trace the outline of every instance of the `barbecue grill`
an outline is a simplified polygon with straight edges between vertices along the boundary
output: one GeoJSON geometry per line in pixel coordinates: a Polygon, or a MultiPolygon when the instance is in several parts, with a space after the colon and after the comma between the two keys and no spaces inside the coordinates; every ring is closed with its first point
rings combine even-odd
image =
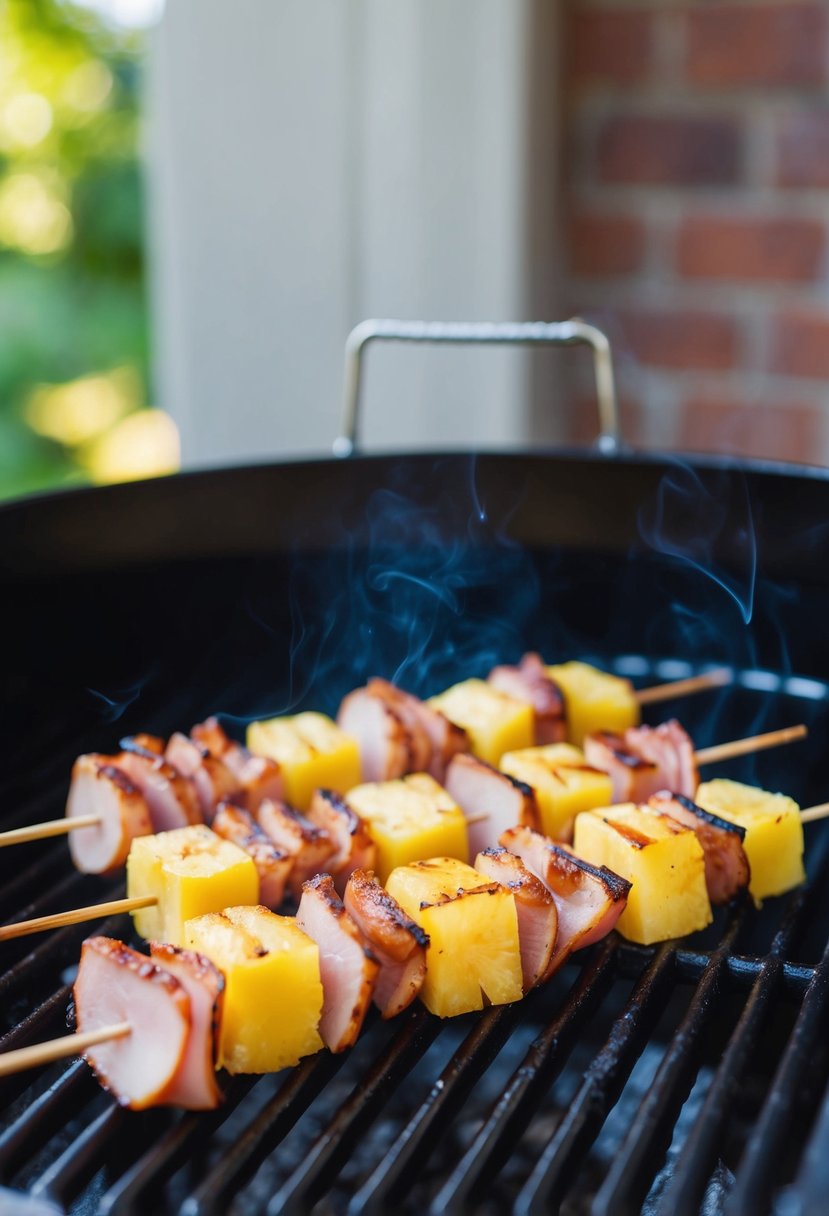
{"type": "MultiPolygon", "coordinates": [[[[618,450],[606,366],[602,375],[604,451],[424,454],[311,461],[187,474],[156,482],[43,496],[0,509],[0,546],[7,627],[3,828],[60,815],[72,760],[79,751],[113,749],[121,735],[141,729],[163,734],[219,711],[232,729],[253,717],[307,707],[334,713],[343,693],[379,673],[422,695],[536,648],[551,661],[578,656],[648,684],[728,663],[734,685],[663,709],[680,715],[699,746],[805,720],[811,736],[795,747],[730,762],[722,773],[789,792],[804,805],[829,797],[829,673],[827,532],[829,480],[825,471],[676,456],[642,456],[618,450]]],[[[806,828],[808,886],[756,910],[745,901],[718,912],[708,931],[647,949],[613,936],[575,957],[546,987],[517,1004],[442,1023],[417,1006],[389,1024],[370,1018],[356,1047],[343,1057],[320,1053],[289,1073],[227,1081],[225,1105],[207,1116],[173,1111],[125,1112],[99,1088],[83,1061],[57,1064],[0,1083],[0,1211],[93,1213],[493,1212],[801,1214],[825,1211],[829,1179],[829,1100],[826,1032],[829,991],[829,836],[824,824],[806,828]]],[[[61,1034],[69,1021],[72,974],[88,925],[2,945],[0,1051],[61,1034]]],[[[123,882],[84,877],[71,869],[65,840],[1,850],[0,916],[7,922],[120,895],[123,882]]],[[[344,451],[353,449],[360,378],[352,363],[344,451]]],[[[121,916],[93,929],[130,938],[129,919],[121,916]]],[[[372,329],[351,342],[357,355],[372,329]]]]}

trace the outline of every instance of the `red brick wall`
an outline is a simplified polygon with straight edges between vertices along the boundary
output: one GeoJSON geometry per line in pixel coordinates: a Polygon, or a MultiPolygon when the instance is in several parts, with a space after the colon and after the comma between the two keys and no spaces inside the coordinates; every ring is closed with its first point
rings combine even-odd
{"type": "MultiPolygon", "coordinates": [[[[829,282],[827,271],[829,212],[829,4],[822,0],[566,0],[567,14],[562,45],[565,77],[563,160],[566,298],[571,308],[606,328],[614,343],[626,436],[637,445],[723,451],[829,463],[829,282]]],[[[586,438],[595,427],[587,378],[575,385],[570,437],[586,438]]]]}

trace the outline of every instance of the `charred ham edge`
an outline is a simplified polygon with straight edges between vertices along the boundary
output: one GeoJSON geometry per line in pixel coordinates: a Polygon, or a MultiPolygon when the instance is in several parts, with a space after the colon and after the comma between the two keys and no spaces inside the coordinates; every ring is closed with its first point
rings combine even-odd
{"type": "Polygon", "coordinates": [[[112,1092],[120,1104],[137,1110],[177,1102],[176,1088],[191,1029],[191,1001],[180,981],[142,954],[109,937],[91,937],[83,943],[74,993],[78,1031],[82,1033],[126,1021],[133,1028],[127,1036],[91,1047],[84,1055],[104,1088],[112,1092]]]}
{"type": "Polygon", "coordinates": [[[342,895],[348,878],[355,869],[371,869],[375,863],[376,847],[362,818],[350,807],[346,801],[333,791],[323,789],[315,791],[307,815],[308,820],[317,827],[326,831],[334,843],[336,851],[326,862],[326,868],[332,874],[337,892],[342,895]]]}
{"type": "Polygon", "coordinates": [[[425,726],[418,698],[398,688],[390,682],[379,677],[372,677],[366,687],[368,692],[383,699],[399,717],[408,733],[410,756],[410,772],[428,771],[432,760],[432,743],[430,735],[425,726]]]}
{"type": "Polygon", "coordinates": [[[204,722],[193,727],[191,734],[193,740],[226,766],[235,776],[240,785],[246,809],[255,814],[264,798],[282,799],[284,790],[280,767],[272,758],[253,755],[246,747],[230,739],[215,717],[210,717],[204,722]]]}
{"type": "Polygon", "coordinates": [[[152,960],[181,984],[190,999],[191,1027],[183,1058],[167,1096],[167,1102],[191,1110],[209,1110],[219,1106],[223,1096],[216,1082],[215,1064],[224,998],[225,981],[223,975],[210,961],[200,954],[171,945],[152,942],[150,946],[152,960]]]}
{"type": "Polygon", "coordinates": [[[658,765],[662,775],[661,788],[690,799],[694,796],[699,784],[699,777],[693,741],[677,720],[671,719],[655,727],[646,726],[632,727],[625,731],[623,738],[626,747],[643,760],[658,765]]]}
{"type": "Polygon", "coordinates": [[[548,674],[542,659],[537,653],[530,652],[524,655],[517,666],[495,666],[486,679],[496,689],[533,706],[535,720],[535,741],[538,746],[566,741],[567,735],[566,705],[564,696],[558,684],[548,674]]]}
{"type": "Polygon", "coordinates": [[[632,802],[642,803],[665,786],[665,779],[661,768],[653,762],[644,759],[629,748],[626,743],[626,737],[608,732],[596,732],[585,737],[583,747],[585,760],[589,766],[611,776],[613,803],[632,802]]]}
{"type": "Polygon", "coordinates": [[[540,831],[541,823],[534,793],[529,786],[502,772],[471,754],[462,754],[453,758],[447,769],[445,787],[450,796],[468,818],[482,816],[481,821],[468,824],[469,852],[471,856],[497,841],[501,832],[513,826],[522,824],[540,831]]]}
{"type": "Polygon", "coordinates": [[[474,867],[487,877],[501,884],[513,893],[516,907],[524,994],[538,984],[549,968],[557,938],[558,916],[555,902],[549,889],[524,863],[518,856],[499,846],[485,849],[476,856],[474,867]]]}
{"type": "Polygon", "coordinates": [[[241,783],[224,762],[210,753],[209,749],[180,732],[175,732],[169,740],[165,753],[165,759],[183,776],[192,780],[196,789],[202,814],[206,823],[210,824],[216,807],[222,800],[238,798],[242,793],[241,783]]]}
{"type": "Polygon", "coordinates": [[[281,852],[290,858],[292,865],[287,881],[288,891],[297,902],[301,896],[303,883],[309,878],[322,871],[336,850],[336,845],[327,831],[315,825],[304,816],[283,803],[267,799],[260,805],[257,815],[258,824],[281,852]]]}
{"type": "Polygon", "coordinates": [[[84,873],[103,874],[115,869],[125,863],[133,839],[137,836],[151,834],[154,830],[149,808],[145,798],[117,764],[117,758],[96,754],[86,754],[78,757],[73,766],[66,811],[67,817],[95,814],[101,819],[98,824],[71,832],[69,842],[71,857],[77,869],[84,873]]]}
{"type": "Polygon", "coordinates": [[[218,807],[211,827],[216,834],[240,847],[253,859],[259,878],[260,903],[273,910],[280,906],[284,898],[286,884],[294,864],[293,857],[279,849],[274,842],[248,811],[230,802],[221,802],[218,807]]]}
{"type": "Polygon", "coordinates": [[[692,829],[696,834],[704,853],[705,877],[709,898],[713,904],[726,904],[740,891],[748,887],[750,879],[750,865],[743,846],[745,829],[708,812],[683,796],[663,791],[649,798],[649,806],[692,829]]]}
{"type": "Polygon", "coordinates": [[[595,943],[611,931],[625,907],[631,884],[605,867],[596,867],[578,857],[569,849],[526,827],[516,827],[503,832],[499,842],[510,851],[516,853],[549,889],[555,902],[558,915],[558,931],[554,950],[544,980],[560,967],[571,952],[595,943]]]}
{"type": "Polygon", "coordinates": [[[120,743],[122,751],[116,762],[145,797],[150,810],[154,831],[158,832],[172,830],[203,821],[198,796],[193,782],[165,760],[163,753],[163,740],[143,734],[124,738],[120,743]]]}
{"type": "Polygon", "coordinates": [[[431,758],[427,770],[434,779],[443,784],[448,766],[454,756],[468,752],[470,748],[469,738],[465,729],[452,722],[441,712],[410,694],[404,694],[411,698],[415,712],[419,718],[430,740],[431,748],[431,758]]]}
{"type": "Polygon", "coordinates": [[[340,1052],[353,1045],[357,1038],[373,995],[380,966],[363,935],[336,892],[332,875],[320,874],[304,883],[296,917],[297,925],[318,945],[323,998],[323,1005],[319,1029],[323,1041],[332,1052],[340,1052]]]}
{"type": "Polygon", "coordinates": [[[365,782],[375,782],[396,779],[414,770],[412,738],[399,709],[377,691],[364,686],[348,694],[342,701],[337,716],[337,725],[358,742],[361,765],[361,779],[365,782]]]}
{"type": "Polygon", "coordinates": [[[377,881],[372,871],[357,869],[350,877],[345,890],[344,905],[367,940],[372,952],[380,963],[374,994],[374,1002],[384,1019],[389,1019],[406,1009],[418,995],[426,977],[426,953],[430,938],[419,926],[408,918],[398,903],[377,881]]]}

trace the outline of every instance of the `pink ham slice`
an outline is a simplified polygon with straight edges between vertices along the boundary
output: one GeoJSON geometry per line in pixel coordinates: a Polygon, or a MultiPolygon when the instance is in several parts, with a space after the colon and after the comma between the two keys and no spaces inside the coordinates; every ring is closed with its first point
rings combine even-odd
{"type": "Polygon", "coordinates": [[[488,682],[500,691],[533,705],[535,720],[535,741],[538,746],[565,741],[567,736],[566,704],[561,690],[556,682],[548,675],[541,657],[535,653],[526,653],[517,666],[497,666],[489,673],[488,682]]]}
{"type": "Polygon", "coordinates": [[[400,713],[385,697],[368,688],[359,688],[346,696],[341,703],[337,717],[337,725],[358,742],[361,765],[361,778],[365,783],[395,779],[413,771],[413,751],[410,734],[400,713]]]}
{"type": "Polygon", "coordinates": [[[118,757],[117,763],[144,796],[148,804],[155,832],[168,831],[201,822],[202,818],[198,796],[191,780],[181,775],[152,745],[157,742],[163,746],[163,742],[144,735],[121,739],[122,754],[118,757]]]}
{"type": "Polygon", "coordinates": [[[367,690],[370,694],[382,698],[398,716],[408,734],[410,772],[419,772],[428,771],[432,760],[432,741],[424,723],[424,716],[421,712],[422,703],[414,696],[401,690],[385,679],[376,677],[369,680],[367,690]]]}
{"type": "Polygon", "coordinates": [[[469,754],[462,754],[453,758],[447,769],[445,787],[450,796],[468,819],[479,820],[468,824],[469,853],[473,855],[483,849],[496,846],[502,832],[508,828],[522,824],[537,830],[542,826],[534,794],[530,787],[469,754]]]}
{"type": "Polygon", "coordinates": [[[280,800],[283,796],[284,786],[279,765],[273,759],[253,755],[245,747],[229,738],[214,716],[193,728],[191,735],[195,742],[224,764],[233,774],[239,783],[246,809],[255,814],[262,801],[267,798],[280,800]]]}
{"type": "Polygon", "coordinates": [[[320,874],[304,883],[296,917],[297,925],[318,944],[324,1000],[319,1029],[323,1041],[332,1052],[340,1052],[353,1045],[360,1031],[373,994],[380,965],[373,955],[363,935],[341,901],[330,874],[320,874]]]}
{"type": "Polygon", "coordinates": [[[187,1047],[191,1026],[191,1001],[180,982],[145,956],[108,937],[93,937],[84,941],[74,992],[78,1031],[82,1033],[125,1022],[130,1023],[131,1031],[127,1036],[98,1044],[84,1054],[104,1088],[112,1092],[120,1104],[138,1110],[157,1105],[168,1105],[175,1101],[176,1082],[187,1047]]]}
{"type": "Polygon", "coordinates": [[[100,822],[96,825],[75,830],[69,834],[69,850],[75,866],[84,873],[107,873],[125,863],[133,838],[153,833],[153,824],[145,798],[116,763],[116,758],[97,754],[86,754],[79,757],[74,763],[66,810],[67,817],[98,815],[100,822]]]}
{"type": "Polygon", "coordinates": [[[240,847],[252,857],[259,877],[260,903],[274,911],[283,903],[286,884],[294,864],[292,857],[278,849],[274,842],[260,826],[249,812],[229,802],[221,802],[218,807],[211,826],[215,833],[240,847]]]}
{"type": "Polygon", "coordinates": [[[624,733],[624,741],[627,748],[643,760],[658,765],[662,778],[660,788],[690,799],[694,796],[699,784],[699,776],[696,762],[694,745],[690,737],[677,720],[672,719],[655,727],[645,726],[630,728],[624,733]]]}
{"type": "Polygon", "coordinates": [[[631,884],[605,867],[596,867],[577,857],[571,850],[526,827],[510,828],[502,834],[500,843],[510,851],[516,853],[549,889],[555,902],[558,916],[558,930],[555,946],[545,979],[561,966],[571,952],[595,943],[611,931],[625,907],[631,884]]]}
{"type": "Polygon", "coordinates": [[[707,891],[713,904],[725,904],[750,883],[750,865],[743,846],[745,829],[711,814],[684,796],[674,796],[664,791],[650,798],[649,805],[694,831],[703,850],[707,891]]]}
{"type": "Polygon", "coordinates": [[[380,964],[374,995],[374,1001],[384,1019],[389,1019],[406,1009],[419,993],[426,976],[426,955],[429,939],[422,929],[408,918],[400,906],[377,881],[372,872],[358,869],[350,877],[345,890],[344,905],[365,937],[372,952],[380,964]]]}
{"type": "Polygon", "coordinates": [[[428,704],[412,696],[413,707],[430,740],[431,748],[431,757],[427,770],[434,779],[443,784],[448,766],[455,755],[469,752],[470,744],[467,733],[463,728],[452,722],[442,713],[428,704]]]}
{"type": "Polygon", "coordinates": [[[518,927],[524,994],[539,983],[548,971],[557,939],[558,917],[555,901],[547,887],[523,862],[518,856],[501,847],[486,849],[475,858],[475,868],[488,877],[508,888],[514,895],[518,920],[518,927]]]}
{"type": "Polygon", "coordinates": [[[348,879],[356,868],[370,869],[375,865],[376,847],[364,822],[339,794],[326,790],[318,790],[314,793],[307,815],[308,820],[317,827],[327,831],[337,850],[326,860],[326,868],[332,875],[337,892],[342,896],[348,879]]]}
{"type": "Polygon", "coordinates": [[[209,750],[178,731],[171,736],[166,748],[165,759],[183,776],[191,779],[196,789],[202,814],[205,822],[210,824],[217,806],[222,800],[240,797],[242,790],[238,779],[222,760],[212,755],[209,750]]]}
{"type": "Polygon", "coordinates": [[[291,867],[286,886],[291,895],[297,903],[301,897],[303,883],[312,876],[323,871],[328,861],[336,851],[336,844],[327,831],[313,824],[304,816],[283,803],[266,799],[259,807],[257,822],[279,850],[291,859],[291,867]]]}
{"type": "Polygon", "coordinates": [[[215,1109],[223,1099],[216,1081],[215,1069],[216,1049],[221,1023],[225,983],[224,976],[211,962],[201,955],[169,944],[150,943],[151,959],[180,983],[189,997],[191,1018],[190,1031],[182,1060],[166,1097],[166,1102],[191,1110],[215,1109]]]}
{"type": "Polygon", "coordinates": [[[641,803],[666,786],[661,768],[654,763],[647,761],[627,748],[625,737],[607,732],[598,732],[586,736],[583,747],[585,759],[588,765],[609,775],[612,781],[612,798],[614,803],[631,802],[641,803]]]}

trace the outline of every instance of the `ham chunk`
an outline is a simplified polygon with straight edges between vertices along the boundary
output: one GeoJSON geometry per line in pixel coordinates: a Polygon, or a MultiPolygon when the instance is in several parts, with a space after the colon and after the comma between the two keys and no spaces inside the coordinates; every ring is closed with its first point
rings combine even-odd
{"type": "Polygon", "coordinates": [[[74,763],[66,810],[67,817],[97,815],[100,823],[72,831],[69,835],[70,854],[76,867],[84,873],[106,873],[124,864],[133,838],[154,832],[148,804],[141,793],[116,763],[117,758],[96,754],[86,754],[79,757],[74,763]]]}
{"type": "Polygon", "coordinates": [[[524,994],[542,980],[548,971],[556,943],[558,918],[555,901],[547,887],[517,856],[501,846],[483,850],[475,859],[475,869],[510,890],[514,895],[517,915],[524,994]]]}
{"type": "Polygon", "coordinates": [[[606,936],[612,929],[624,910],[631,884],[605,867],[596,867],[580,859],[569,849],[526,827],[510,828],[502,834],[501,844],[510,851],[516,853],[549,889],[555,902],[558,916],[558,928],[555,947],[545,978],[558,969],[573,951],[584,948],[606,936]]]}
{"type": "Polygon", "coordinates": [[[431,742],[431,759],[426,771],[440,784],[444,782],[448,765],[455,756],[469,751],[470,745],[468,734],[463,728],[449,720],[443,713],[427,703],[413,697],[415,710],[431,742]]]}
{"type": "Polygon", "coordinates": [[[143,955],[108,937],[93,937],[84,941],[74,992],[78,1032],[83,1033],[126,1022],[131,1026],[130,1034],[88,1048],[85,1056],[104,1088],[112,1092],[120,1104],[138,1110],[157,1105],[168,1105],[178,1100],[176,1088],[191,1029],[191,1001],[179,980],[143,955]]]}
{"type": "Polygon", "coordinates": [[[662,779],[661,788],[690,799],[695,796],[699,781],[694,745],[690,737],[677,720],[672,719],[655,727],[646,726],[632,727],[625,731],[624,737],[626,746],[642,759],[659,767],[662,779]]]}
{"type": "Polygon", "coordinates": [[[584,756],[588,765],[609,775],[612,781],[612,798],[614,803],[631,802],[642,803],[665,786],[662,770],[656,763],[645,760],[626,746],[625,737],[607,732],[597,732],[584,737],[584,756]]]}
{"type": "Polygon", "coordinates": [[[447,769],[445,788],[452,799],[461,809],[468,821],[467,825],[470,855],[496,845],[502,832],[508,828],[522,824],[537,830],[542,826],[534,793],[530,787],[470,754],[460,754],[453,758],[447,769]]]}
{"type": "Polygon", "coordinates": [[[517,666],[497,666],[489,673],[488,682],[500,691],[532,705],[535,719],[535,742],[537,746],[566,741],[567,737],[566,703],[562,692],[555,680],[551,678],[540,656],[535,653],[526,653],[517,666]]]}
{"type": "Polygon", "coordinates": [[[394,779],[414,771],[413,758],[414,749],[410,733],[397,707],[376,690],[367,687],[354,690],[343,699],[337,717],[337,726],[358,742],[361,767],[361,781],[374,782],[394,779]]]}
{"type": "Polygon", "coordinates": [[[319,1029],[323,1041],[332,1052],[340,1052],[353,1045],[360,1031],[373,994],[380,965],[370,950],[364,937],[337,894],[330,874],[320,874],[304,883],[296,917],[297,926],[317,943],[319,950],[320,973],[324,997],[319,1029]]]}
{"type": "Polygon", "coordinates": [[[262,756],[255,756],[245,747],[229,738],[214,716],[193,728],[191,735],[195,742],[224,764],[238,780],[245,808],[255,814],[264,798],[280,800],[285,796],[280,766],[273,759],[262,756]]]}
{"type": "Polygon", "coordinates": [[[303,882],[324,870],[328,861],[336,853],[337,845],[326,830],[313,824],[304,816],[283,803],[266,799],[259,807],[257,822],[280,851],[291,859],[292,866],[287,882],[287,889],[297,903],[301,897],[303,882]]]}
{"type": "Polygon", "coordinates": [[[375,864],[377,850],[364,821],[338,794],[328,790],[316,790],[306,817],[313,825],[326,831],[334,843],[337,850],[326,861],[326,870],[332,874],[337,892],[342,896],[349,877],[356,868],[371,869],[375,864]]]}
{"type": "Polygon", "coordinates": [[[650,798],[649,805],[694,831],[704,853],[705,879],[709,898],[713,904],[725,904],[740,891],[748,887],[750,879],[750,865],[743,846],[745,829],[736,824],[724,820],[698,806],[686,797],[663,792],[650,798]]]}
{"type": "Polygon", "coordinates": [[[197,792],[191,780],[178,772],[157,749],[164,742],[151,736],[141,735],[121,739],[122,754],[118,757],[117,763],[144,796],[148,804],[155,832],[172,830],[203,821],[197,792]]]}
{"type": "Polygon", "coordinates": [[[294,864],[292,856],[281,851],[248,811],[229,802],[222,802],[217,809],[211,828],[218,835],[242,848],[253,859],[259,878],[259,902],[273,911],[283,903],[286,885],[294,864]]]}
{"type": "Polygon", "coordinates": [[[172,945],[152,942],[150,947],[152,960],[181,984],[190,999],[190,1033],[180,1066],[167,1095],[168,1102],[189,1110],[207,1110],[217,1108],[223,1097],[216,1080],[215,1065],[223,1006],[225,981],[221,972],[204,956],[172,945]]]}
{"type": "Polygon", "coordinates": [[[408,735],[409,759],[410,767],[407,771],[416,772],[429,771],[432,757],[432,740],[426,728],[424,716],[421,712],[422,704],[418,698],[398,688],[387,680],[375,677],[369,680],[366,690],[372,695],[377,696],[384,700],[400,719],[408,735]]]}
{"type": "Polygon", "coordinates": [[[345,890],[344,905],[362,932],[380,965],[374,993],[374,1001],[384,1019],[391,1018],[409,1006],[419,993],[426,976],[426,953],[429,942],[428,935],[404,913],[397,901],[378,883],[372,872],[358,869],[350,876],[345,890]]]}
{"type": "Polygon", "coordinates": [[[206,748],[180,732],[176,732],[170,737],[164,757],[181,775],[192,780],[196,790],[204,822],[210,824],[218,804],[223,800],[238,798],[242,793],[242,787],[238,779],[222,760],[214,755],[206,748]]]}

